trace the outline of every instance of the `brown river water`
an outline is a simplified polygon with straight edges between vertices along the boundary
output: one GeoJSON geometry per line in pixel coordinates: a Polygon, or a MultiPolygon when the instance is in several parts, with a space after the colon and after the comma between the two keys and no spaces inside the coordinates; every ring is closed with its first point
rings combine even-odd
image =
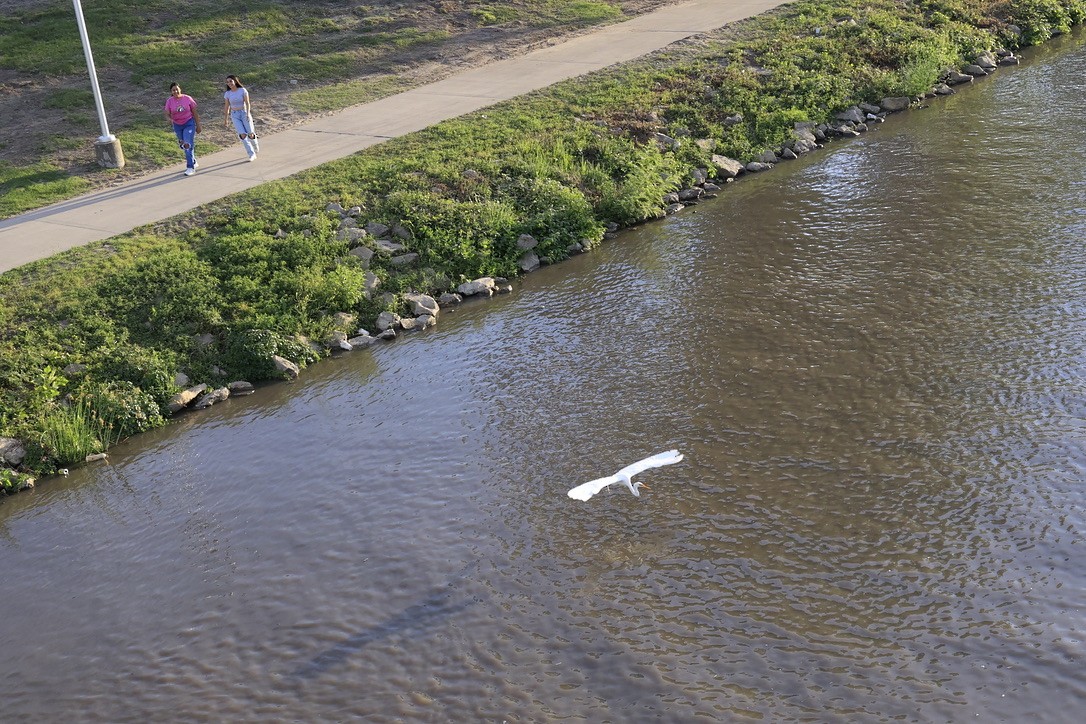
{"type": "Polygon", "coordinates": [[[1081,561],[1086,460],[1086,45],[1079,35],[1051,43],[1027,62],[922,111],[899,114],[870,133],[728,187],[720,198],[627,233],[592,253],[526,277],[511,294],[446,313],[437,328],[317,365],[294,384],[273,385],[119,446],[110,459],[1,502],[0,721],[424,721],[428,722],[659,721],[1075,721],[1086,703],[1086,568],[1081,561]],[[644,473],[642,498],[611,488],[584,504],[565,497],[566,489],[673,446],[685,453],[684,463],[644,473]]]}

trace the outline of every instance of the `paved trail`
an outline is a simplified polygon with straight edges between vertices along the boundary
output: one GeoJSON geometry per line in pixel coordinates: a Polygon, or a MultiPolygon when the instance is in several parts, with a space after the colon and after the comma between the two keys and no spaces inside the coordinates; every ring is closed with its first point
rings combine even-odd
{"type": "Polygon", "coordinates": [[[675,42],[775,8],[786,0],[690,0],[523,55],[475,68],[425,86],[359,106],[262,138],[258,161],[249,163],[238,145],[199,158],[200,168],[194,177],[184,177],[180,160],[176,167],[8,219],[0,222],[0,273],[74,247],[115,236],[238,192],[354,153],[387,140],[571,78],[651,53],[675,42]]]}

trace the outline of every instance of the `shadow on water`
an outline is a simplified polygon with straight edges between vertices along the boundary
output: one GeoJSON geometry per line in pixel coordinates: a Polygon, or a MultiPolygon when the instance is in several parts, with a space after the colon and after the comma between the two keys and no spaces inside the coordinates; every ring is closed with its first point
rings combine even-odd
{"type": "Polygon", "coordinates": [[[298,679],[310,679],[321,675],[341,665],[350,657],[372,643],[394,636],[412,638],[424,635],[452,616],[474,605],[477,600],[465,598],[458,589],[458,584],[478,570],[480,562],[474,561],[463,568],[445,584],[432,591],[428,596],[381,623],[359,632],[320,653],[305,664],[292,671],[289,676],[298,679]]]}

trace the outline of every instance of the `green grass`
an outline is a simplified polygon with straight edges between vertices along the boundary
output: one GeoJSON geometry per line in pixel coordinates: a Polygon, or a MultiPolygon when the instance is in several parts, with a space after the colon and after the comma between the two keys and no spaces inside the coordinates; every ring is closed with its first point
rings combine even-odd
{"type": "Polygon", "coordinates": [[[77,195],[90,187],[90,183],[82,178],[74,177],[54,166],[44,163],[21,166],[0,162],[0,217],[13,215],[77,195]]]}
{"type": "Polygon", "coordinates": [[[67,89],[60,89],[50,94],[43,104],[45,108],[73,110],[90,109],[94,112],[95,104],[93,93],[89,90],[67,89]]]}
{"type": "Polygon", "coordinates": [[[409,89],[412,83],[401,76],[390,75],[380,77],[349,81],[297,92],[291,95],[292,104],[300,110],[307,112],[321,112],[340,109],[353,105],[367,102],[409,89]]]}

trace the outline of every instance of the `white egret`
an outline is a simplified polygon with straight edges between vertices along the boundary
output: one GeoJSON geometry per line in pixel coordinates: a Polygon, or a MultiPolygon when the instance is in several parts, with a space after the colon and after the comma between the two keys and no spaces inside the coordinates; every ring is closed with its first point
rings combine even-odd
{"type": "Polygon", "coordinates": [[[640,482],[635,483],[631,482],[631,477],[648,469],[678,463],[684,458],[677,450],[670,450],[644,459],[624,467],[615,474],[610,476],[590,481],[575,487],[568,491],[568,496],[578,500],[586,501],[604,488],[614,483],[620,482],[626,485],[634,496],[640,497],[639,487],[649,487],[640,482]]]}

